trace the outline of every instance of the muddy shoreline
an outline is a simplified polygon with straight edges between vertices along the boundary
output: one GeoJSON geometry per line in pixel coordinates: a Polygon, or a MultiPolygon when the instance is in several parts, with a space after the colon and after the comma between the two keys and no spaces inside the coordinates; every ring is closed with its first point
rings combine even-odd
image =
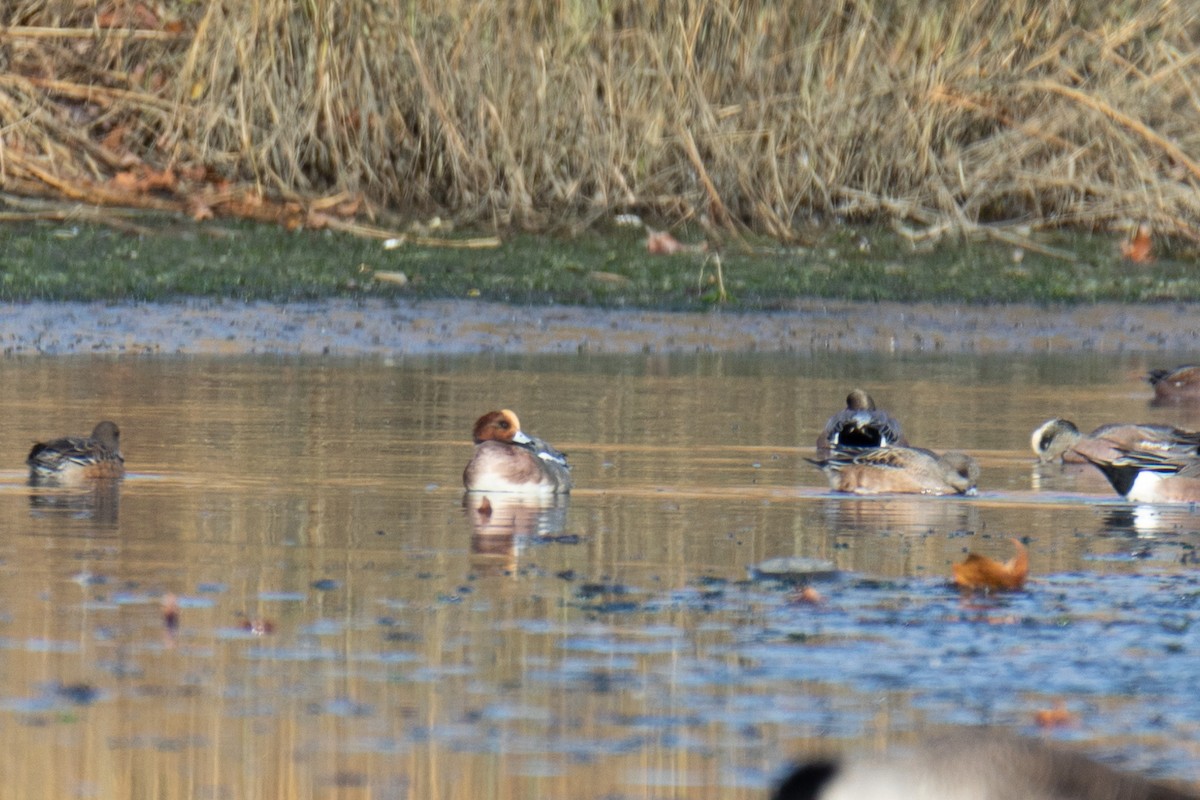
{"type": "Polygon", "coordinates": [[[1115,353],[1200,350],[1199,304],[1128,305],[1110,304],[1047,308],[1032,305],[968,306],[892,303],[800,302],[787,311],[748,313],[682,313],[555,306],[524,307],[469,300],[397,301],[335,299],[326,301],[283,304],[202,300],[173,303],[25,303],[0,305],[0,347],[7,355],[144,354],[241,355],[249,354],[379,356],[496,353],[529,354],[573,353],[830,352],[962,353],[966,354],[1080,352],[1115,353]]]}

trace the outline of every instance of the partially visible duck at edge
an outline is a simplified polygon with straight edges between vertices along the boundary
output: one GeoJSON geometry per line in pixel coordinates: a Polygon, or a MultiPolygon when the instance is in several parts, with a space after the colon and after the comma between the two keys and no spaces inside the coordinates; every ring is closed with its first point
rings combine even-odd
{"type": "Polygon", "coordinates": [[[903,446],[907,445],[899,422],[887,412],[877,408],[874,400],[866,391],[856,388],[849,393],[846,400],[846,408],[831,416],[816,443],[818,455],[825,456],[834,448],[876,448],[897,445],[903,446]]]}
{"type": "Polygon", "coordinates": [[[881,494],[892,493],[938,495],[975,494],[979,473],[978,463],[967,454],[955,451],[939,455],[927,449],[904,446],[890,446],[869,449],[837,448],[830,451],[826,458],[809,460],[823,471],[833,491],[857,494],[881,494]]]}
{"type": "Polygon", "coordinates": [[[1099,458],[1089,459],[1105,476],[1118,494],[1130,501],[1146,503],[1200,503],[1200,456],[1158,452],[1122,450],[1118,449],[1118,454],[1111,458],[1099,458]]]}
{"type": "Polygon", "coordinates": [[[968,729],[926,739],[885,753],[865,753],[819,757],[797,765],[772,794],[773,800],[960,800],[984,798],[1022,800],[1198,800],[1197,794],[1114,769],[1061,746],[987,729],[968,729]]]}
{"type": "Polygon", "coordinates": [[[1200,402],[1200,365],[1182,365],[1171,369],[1155,369],[1148,374],[1147,379],[1155,391],[1155,403],[1159,404],[1189,402],[1200,402]]]}
{"type": "Polygon", "coordinates": [[[544,441],[522,431],[517,415],[509,409],[488,412],[478,419],[473,430],[475,451],[463,474],[464,487],[470,492],[509,492],[544,495],[565,494],[571,490],[573,482],[565,455],[544,441]]]}
{"type": "Polygon", "coordinates": [[[120,478],[125,474],[124,460],[119,447],[119,428],[114,422],[105,420],[95,426],[90,436],[66,437],[35,444],[29,453],[26,462],[30,469],[30,481],[37,483],[65,483],[94,478],[120,478]]]}
{"type": "Polygon", "coordinates": [[[1042,463],[1084,464],[1115,459],[1128,450],[1180,455],[1195,454],[1200,448],[1200,434],[1165,425],[1129,423],[1110,423],[1099,427],[1085,435],[1070,420],[1054,418],[1045,422],[1033,431],[1030,442],[1032,450],[1042,463]]]}

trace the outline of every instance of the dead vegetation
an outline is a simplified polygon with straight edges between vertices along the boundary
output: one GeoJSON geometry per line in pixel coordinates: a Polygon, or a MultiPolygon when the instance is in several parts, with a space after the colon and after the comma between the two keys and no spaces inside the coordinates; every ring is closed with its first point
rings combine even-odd
{"type": "Polygon", "coordinates": [[[1131,227],[1143,222],[1164,233],[1200,241],[1200,20],[1189,4],[979,0],[948,5],[930,0],[774,3],[721,0],[598,3],[568,0],[383,4],[360,0],[249,0],[245,3],[117,0],[13,0],[0,20],[0,186],[7,197],[45,197],[91,205],[173,211],[202,219],[226,214],[313,228],[331,224],[383,236],[376,221],[438,213],[471,223],[536,230],[584,227],[621,211],[704,225],[717,237],[745,229],[792,241],[814,225],[845,218],[886,220],[915,235],[1003,230],[1009,236],[1046,226],[1131,227]]]}

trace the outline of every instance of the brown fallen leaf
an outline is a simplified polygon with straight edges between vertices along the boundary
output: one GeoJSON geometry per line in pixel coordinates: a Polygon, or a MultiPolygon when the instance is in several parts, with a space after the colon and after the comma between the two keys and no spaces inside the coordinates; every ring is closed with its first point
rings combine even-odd
{"type": "Polygon", "coordinates": [[[310,230],[323,230],[329,226],[331,218],[328,214],[310,208],[307,212],[304,227],[310,230]]]}
{"type": "Polygon", "coordinates": [[[1132,263],[1143,264],[1153,262],[1151,234],[1150,226],[1146,223],[1140,223],[1137,228],[1132,238],[1120,244],[1120,250],[1123,256],[1132,263]]]}
{"type": "Polygon", "coordinates": [[[144,193],[161,190],[170,191],[174,190],[177,184],[177,179],[172,169],[159,171],[143,165],[137,165],[131,169],[119,172],[113,175],[108,182],[110,188],[120,191],[134,193],[144,193]]]}
{"type": "Polygon", "coordinates": [[[1074,725],[1077,721],[1076,715],[1069,711],[1062,700],[1058,700],[1051,709],[1039,709],[1034,714],[1034,721],[1040,728],[1048,728],[1063,727],[1074,725]]]}
{"type": "Polygon", "coordinates": [[[798,589],[792,593],[789,599],[794,604],[819,606],[824,602],[824,598],[819,591],[811,586],[805,586],[802,588],[798,589]]]}
{"type": "Polygon", "coordinates": [[[188,204],[188,212],[192,219],[198,222],[213,219],[214,213],[213,208],[196,198],[192,198],[188,204]]]}
{"type": "Polygon", "coordinates": [[[955,584],[961,589],[971,591],[1013,591],[1021,589],[1026,582],[1029,566],[1027,549],[1018,539],[1011,538],[1017,552],[1014,558],[1002,563],[975,553],[969,553],[963,562],[953,565],[953,575],[955,584]]]}
{"type": "Polygon", "coordinates": [[[657,231],[647,227],[647,238],[646,242],[648,253],[655,254],[673,255],[684,252],[703,252],[707,249],[706,244],[688,245],[677,240],[673,235],[666,231],[657,231]]]}
{"type": "Polygon", "coordinates": [[[111,151],[118,152],[123,149],[123,143],[129,131],[128,126],[123,124],[117,124],[101,140],[102,146],[111,151]]]}

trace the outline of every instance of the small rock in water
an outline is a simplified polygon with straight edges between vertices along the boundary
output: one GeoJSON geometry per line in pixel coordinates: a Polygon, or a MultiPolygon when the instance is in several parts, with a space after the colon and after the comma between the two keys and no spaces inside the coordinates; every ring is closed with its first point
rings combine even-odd
{"type": "Polygon", "coordinates": [[[766,560],[750,568],[751,578],[758,580],[774,580],[797,583],[818,580],[827,580],[838,576],[840,572],[830,560],[796,557],[778,557],[766,560]]]}

